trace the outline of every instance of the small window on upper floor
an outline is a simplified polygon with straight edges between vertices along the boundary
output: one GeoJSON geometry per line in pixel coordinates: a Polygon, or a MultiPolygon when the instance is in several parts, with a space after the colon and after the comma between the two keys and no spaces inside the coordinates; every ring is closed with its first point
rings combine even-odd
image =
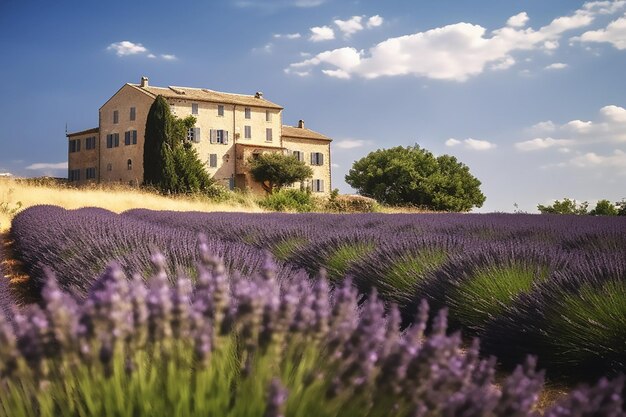
{"type": "Polygon", "coordinates": [[[247,139],[251,139],[252,134],[251,133],[251,126],[247,125],[248,126],[244,126],[244,138],[247,139]]]}
{"type": "Polygon", "coordinates": [[[218,105],[217,110],[218,117],[219,116],[224,116],[224,105],[218,105]]]}
{"type": "Polygon", "coordinates": [[[115,110],[113,113],[113,123],[116,124],[119,122],[119,114],[118,110],[115,110]]]}
{"type": "Polygon", "coordinates": [[[131,107],[130,110],[130,121],[135,121],[136,117],[136,109],[135,107],[131,107]]]}
{"type": "Polygon", "coordinates": [[[196,103],[192,103],[191,106],[192,112],[191,110],[192,115],[198,115],[198,104],[196,103]]]}
{"type": "Polygon", "coordinates": [[[270,110],[266,110],[266,122],[271,122],[272,118],[272,114],[270,110]]]}
{"type": "Polygon", "coordinates": [[[272,142],[273,138],[273,135],[272,128],[266,128],[266,142],[272,142]]]}
{"type": "Polygon", "coordinates": [[[245,119],[251,119],[251,109],[247,107],[244,110],[245,119]]]}
{"type": "Polygon", "coordinates": [[[324,156],[322,153],[318,152],[312,152],[311,155],[311,165],[315,165],[320,166],[324,164],[324,156]]]}
{"type": "Polygon", "coordinates": [[[96,137],[89,137],[85,139],[85,149],[88,150],[92,150],[96,148],[96,137]]]}

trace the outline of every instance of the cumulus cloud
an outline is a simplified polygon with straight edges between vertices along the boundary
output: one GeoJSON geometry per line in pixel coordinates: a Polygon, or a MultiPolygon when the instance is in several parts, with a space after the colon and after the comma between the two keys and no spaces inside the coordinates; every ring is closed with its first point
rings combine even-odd
{"type": "Polygon", "coordinates": [[[366,145],[367,143],[366,141],[358,139],[344,139],[346,140],[342,140],[335,142],[337,143],[333,143],[334,147],[341,149],[352,149],[362,147],[366,145]]]}
{"type": "Polygon", "coordinates": [[[603,106],[599,111],[599,115],[596,120],[585,121],[577,119],[558,125],[551,121],[543,122],[534,125],[530,130],[536,132],[551,133],[546,137],[540,137],[516,143],[515,148],[521,151],[532,151],[553,148],[567,148],[578,147],[608,143],[626,143],[626,109],[615,105],[603,106]]]}
{"type": "Polygon", "coordinates": [[[544,68],[544,69],[549,70],[557,70],[564,69],[568,67],[568,64],[562,63],[552,63],[544,68]]]}
{"type": "Polygon", "coordinates": [[[462,145],[463,147],[467,149],[479,151],[483,151],[495,148],[497,145],[488,141],[469,138],[462,141],[453,138],[449,138],[444,144],[448,147],[454,147],[462,145]]]}
{"type": "Polygon", "coordinates": [[[592,31],[588,31],[577,37],[573,37],[571,41],[579,41],[585,43],[593,42],[598,43],[610,43],[616,48],[620,50],[626,49],[626,15],[610,23],[606,28],[592,31]]]}
{"type": "Polygon", "coordinates": [[[277,39],[288,39],[290,40],[302,38],[300,33],[291,33],[289,34],[274,34],[273,37],[277,39]]]}
{"type": "Polygon", "coordinates": [[[318,42],[327,40],[331,40],[335,38],[334,30],[328,26],[323,26],[319,27],[314,27],[310,28],[311,33],[310,40],[314,42],[318,42]]]}
{"type": "Polygon", "coordinates": [[[507,26],[515,27],[517,28],[526,26],[527,21],[528,22],[529,18],[526,12],[522,12],[518,14],[511,17],[507,20],[507,26]]]}
{"type": "Polygon", "coordinates": [[[362,22],[363,16],[354,16],[347,20],[342,20],[338,19],[334,20],[335,24],[344,35],[349,36],[364,29],[364,27],[361,22],[362,22]]]}
{"type": "MultiPolygon", "coordinates": [[[[561,147],[573,144],[575,141],[568,139],[556,139],[549,137],[547,138],[536,138],[534,139],[516,143],[515,146],[518,150],[527,151],[541,150],[549,148],[557,147],[561,147]]],[[[561,149],[567,149],[566,147],[561,149]]]]}
{"type": "Polygon", "coordinates": [[[25,169],[32,170],[42,171],[57,170],[67,170],[68,168],[68,162],[61,162],[57,163],[34,163],[25,167],[25,169]]]}
{"type": "Polygon", "coordinates": [[[354,48],[339,48],[341,54],[351,56],[349,68],[340,66],[335,62],[327,61],[328,57],[336,55],[336,50],[321,52],[312,59],[291,64],[296,67],[309,66],[307,67],[322,66],[326,75],[337,77],[358,76],[369,79],[387,76],[399,76],[410,75],[442,80],[464,81],[480,74],[487,69],[505,69],[514,65],[515,60],[512,54],[518,51],[526,51],[539,50],[550,51],[558,47],[558,42],[567,31],[585,28],[591,24],[600,11],[608,10],[608,6],[597,5],[593,7],[584,7],[567,16],[555,18],[548,24],[538,29],[518,26],[526,21],[523,13],[513,16],[504,27],[489,32],[480,25],[462,22],[402,36],[390,38],[375,45],[365,51],[354,48]]]}
{"type": "Polygon", "coordinates": [[[135,43],[128,41],[120,41],[122,42],[111,43],[107,48],[107,49],[115,52],[119,57],[130,55],[142,54],[148,51],[141,43],[135,43]]]}
{"type": "Polygon", "coordinates": [[[381,26],[383,24],[384,20],[380,15],[374,15],[369,18],[366,24],[368,28],[372,28],[381,26]]]}
{"type": "Polygon", "coordinates": [[[148,58],[153,59],[159,58],[170,61],[177,60],[176,56],[172,54],[161,54],[157,56],[155,53],[151,52],[144,46],[140,43],[135,43],[128,41],[123,41],[119,42],[111,43],[107,48],[107,50],[115,52],[118,57],[122,57],[134,55],[142,55],[148,58]]]}
{"type": "Polygon", "coordinates": [[[603,155],[593,152],[589,152],[575,157],[569,160],[565,165],[567,165],[579,168],[606,168],[614,170],[621,174],[626,174],[626,152],[619,149],[617,149],[611,154],[603,155]]]}

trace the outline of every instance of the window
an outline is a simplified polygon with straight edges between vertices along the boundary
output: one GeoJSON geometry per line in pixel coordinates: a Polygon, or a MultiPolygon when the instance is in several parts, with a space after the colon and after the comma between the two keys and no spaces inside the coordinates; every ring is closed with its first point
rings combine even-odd
{"type": "Polygon", "coordinates": [[[130,110],[130,121],[135,121],[136,117],[136,109],[135,107],[131,107],[130,110]]]}
{"type": "Polygon", "coordinates": [[[188,129],[187,136],[187,140],[192,142],[199,143],[201,138],[200,132],[200,128],[198,127],[193,127],[188,129]]]}
{"type": "Polygon", "coordinates": [[[69,181],[80,181],[80,169],[72,169],[74,170],[69,170],[69,174],[68,177],[69,181]]]}
{"type": "Polygon", "coordinates": [[[271,122],[272,118],[272,114],[270,110],[266,110],[266,122],[271,122]]]}
{"type": "Polygon", "coordinates": [[[113,164],[109,163],[107,165],[107,171],[110,171],[108,172],[112,171],[112,165],[113,164]]]}
{"type": "Polygon", "coordinates": [[[296,157],[297,160],[302,162],[303,160],[304,162],[304,152],[300,151],[293,151],[293,156],[296,157]]]}
{"type": "Polygon", "coordinates": [[[220,116],[224,116],[224,105],[218,105],[218,109],[217,107],[218,113],[217,111],[219,117],[220,116]]]}
{"type": "Polygon", "coordinates": [[[129,159],[127,161],[127,170],[132,170],[132,161],[133,160],[129,159]]]}
{"type": "Polygon", "coordinates": [[[119,114],[118,110],[115,110],[113,113],[113,123],[116,124],[119,122],[119,114]]]}
{"type": "Polygon", "coordinates": [[[217,166],[217,154],[209,154],[209,167],[214,168],[218,167],[217,166]]]}
{"type": "Polygon", "coordinates": [[[251,139],[251,126],[244,126],[244,138],[247,139],[251,139]]]}
{"type": "Polygon", "coordinates": [[[323,165],[324,161],[323,163],[324,156],[323,154],[318,152],[313,152],[315,153],[311,153],[311,165],[323,165]]]}
{"type": "Polygon", "coordinates": [[[224,144],[228,144],[228,132],[227,130],[215,129],[211,129],[210,132],[210,143],[215,144],[215,143],[224,144]]]}
{"type": "Polygon", "coordinates": [[[194,115],[197,115],[198,113],[198,104],[196,103],[192,103],[191,105],[192,111],[190,112],[194,115]]]}
{"type": "Polygon", "coordinates": [[[89,137],[85,139],[85,149],[87,150],[91,150],[96,148],[96,137],[89,137]]]}
{"type": "Polygon", "coordinates": [[[85,177],[87,180],[96,178],[96,168],[94,167],[90,167],[92,168],[86,168],[85,173],[85,177]]]}
{"type": "Polygon", "coordinates": [[[80,139],[69,140],[69,153],[79,152],[80,150],[81,144],[80,139]]]}
{"type": "Polygon", "coordinates": [[[119,134],[117,133],[113,133],[115,134],[108,134],[107,137],[107,148],[119,147],[119,134]]]}
{"type": "Polygon", "coordinates": [[[251,119],[251,110],[250,108],[246,108],[244,109],[245,119],[251,119]]]}
{"type": "Polygon", "coordinates": [[[311,185],[312,183],[312,191],[315,192],[324,192],[324,181],[321,179],[313,179],[311,185]]]}
{"type": "Polygon", "coordinates": [[[125,145],[129,145],[133,144],[133,145],[137,144],[137,132],[136,130],[132,130],[130,131],[126,131],[125,134],[125,145]]]}
{"type": "Polygon", "coordinates": [[[271,142],[273,140],[272,133],[272,128],[266,128],[266,142],[271,142]]]}

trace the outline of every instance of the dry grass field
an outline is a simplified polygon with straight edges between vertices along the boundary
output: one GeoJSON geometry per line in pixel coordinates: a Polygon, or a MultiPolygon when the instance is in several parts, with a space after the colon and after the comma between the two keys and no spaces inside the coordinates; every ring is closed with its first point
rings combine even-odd
{"type": "Polygon", "coordinates": [[[168,197],[134,188],[118,185],[114,185],[91,187],[77,189],[64,186],[42,183],[42,184],[6,178],[0,178],[0,232],[6,232],[10,227],[11,219],[18,211],[34,205],[47,204],[56,205],[69,209],[74,209],[84,207],[99,207],[119,213],[134,208],[142,208],[160,210],[189,211],[217,211],[260,212],[264,211],[250,198],[243,198],[239,201],[230,201],[219,203],[197,197],[168,197]]]}

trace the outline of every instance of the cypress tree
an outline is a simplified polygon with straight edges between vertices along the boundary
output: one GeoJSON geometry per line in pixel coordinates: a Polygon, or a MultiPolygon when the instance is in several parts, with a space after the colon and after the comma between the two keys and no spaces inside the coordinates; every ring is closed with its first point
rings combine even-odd
{"type": "Polygon", "coordinates": [[[149,111],[146,122],[145,133],[143,161],[144,171],[144,185],[152,185],[160,188],[165,179],[165,168],[163,146],[167,141],[172,118],[168,104],[164,98],[159,95],[153,103],[149,111]]]}

